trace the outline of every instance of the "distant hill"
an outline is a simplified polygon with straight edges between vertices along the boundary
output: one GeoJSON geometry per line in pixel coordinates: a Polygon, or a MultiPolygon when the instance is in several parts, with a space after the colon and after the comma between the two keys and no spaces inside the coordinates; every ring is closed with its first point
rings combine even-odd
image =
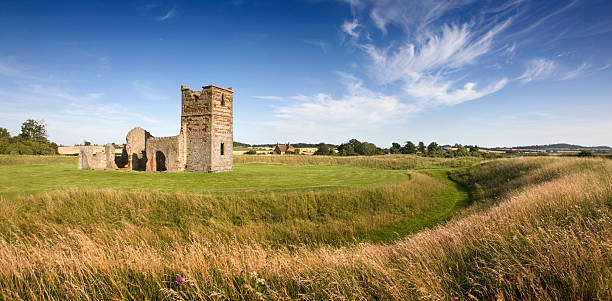
{"type": "Polygon", "coordinates": [[[237,141],[234,141],[233,144],[234,147],[250,147],[251,145],[246,143],[242,143],[237,141]]]}
{"type": "Polygon", "coordinates": [[[513,149],[534,150],[591,150],[612,151],[612,147],[606,146],[585,146],[563,143],[556,143],[558,144],[538,145],[525,146],[505,147],[496,147],[490,149],[513,149]]]}

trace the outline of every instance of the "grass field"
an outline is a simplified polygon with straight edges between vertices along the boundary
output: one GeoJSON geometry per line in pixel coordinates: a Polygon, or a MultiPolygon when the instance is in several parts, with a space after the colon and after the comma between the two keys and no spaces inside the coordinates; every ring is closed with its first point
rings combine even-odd
{"type": "Polygon", "coordinates": [[[234,156],[234,163],[274,163],[298,166],[303,165],[322,165],[345,166],[350,166],[381,169],[401,169],[399,170],[412,169],[447,168],[457,168],[470,166],[484,159],[476,157],[443,158],[425,157],[414,155],[392,155],[370,156],[323,156],[301,155],[268,156],[256,155],[234,156]]]}
{"type": "Polygon", "coordinates": [[[455,295],[462,300],[610,300],[612,294],[612,161],[601,159],[552,158],[518,158],[468,162],[405,156],[339,159],[331,157],[284,159],[262,156],[269,164],[238,162],[236,171],[225,177],[240,177],[240,181],[225,181],[206,174],[183,187],[168,184],[173,174],[134,174],[143,179],[161,178],[162,190],[149,185],[150,191],[105,187],[115,179],[135,173],[95,172],[81,174],[74,189],[58,185],[37,188],[24,170],[46,167],[61,173],[75,158],[0,157],[0,165],[27,178],[4,177],[0,183],[9,182],[25,193],[0,196],[0,299],[163,299],[182,300],[205,299],[405,300],[409,299],[448,300],[455,295]],[[298,169],[302,178],[313,174],[308,188],[295,183],[301,178],[292,176],[285,190],[263,183],[259,189],[241,189],[242,182],[252,177],[298,169]],[[84,182],[102,180],[104,184],[87,186],[84,182]],[[217,194],[215,187],[231,187],[217,194]]]}
{"type": "Polygon", "coordinates": [[[6,159],[0,158],[0,163],[7,162],[2,168],[4,172],[0,174],[0,196],[11,197],[69,188],[103,188],[126,191],[136,191],[143,190],[150,191],[196,193],[221,192],[237,192],[327,189],[361,187],[389,183],[399,183],[409,179],[405,171],[373,169],[345,166],[290,166],[278,164],[236,164],[234,172],[228,173],[156,173],[80,170],[76,170],[76,157],[51,159],[47,162],[35,162],[31,164],[13,162],[9,165],[6,159]]]}

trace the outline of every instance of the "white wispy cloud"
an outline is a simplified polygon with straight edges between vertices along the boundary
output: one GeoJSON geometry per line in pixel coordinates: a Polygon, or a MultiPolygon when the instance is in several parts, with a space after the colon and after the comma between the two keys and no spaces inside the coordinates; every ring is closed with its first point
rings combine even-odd
{"type": "Polygon", "coordinates": [[[327,45],[325,42],[313,40],[305,40],[304,43],[320,47],[322,52],[326,54],[327,54],[327,45]]]}
{"type": "Polygon", "coordinates": [[[278,119],[265,123],[273,125],[279,125],[288,130],[297,130],[302,131],[306,129],[313,132],[332,129],[340,129],[347,132],[397,123],[410,114],[418,110],[416,106],[402,103],[398,97],[377,93],[363,87],[363,82],[350,74],[340,72],[339,74],[347,92],[340,97],[335,97],[329,94],[319,93],[312,95],[298,95],[289,97],[293,102],[283,106],[274,107],[274,116],[278,119]]]}
{"type": "Polygon", "coordinates": [[[155,19],[159,21],[164,21],[173,17],[177,15],[178,10],[176,5],[175,4],[172,8],[167,11],[164,15],[157,18],[155,19]]]}
{"type": "Polygon", "coordinates": [[[267,96],[254,96],[254,98],[265,100],[269,100],[280,101],[284,99],[278,96],[269,95],[267,96]]]}
{"type": "Polygon", "coordinates": [[[424,39],[404,44],[395,51],[391,51],[387,48],[381,49],[371,44],[365,44],[361,46],[370,56],[372,60],[372,67],[378,79],[385,84],[401,79],[409,81],[418,80],[425,73],[436,72],[440,69],[455,69],[473,63],[475,59],[489,51],[494,36],[502,30],[509,24],[510,20],[507,20],[481,35],[476,35],[467,24],[460,25],[443,25],[439,33],[428,32],[424,39]]]}
{"type": "Polygon", "coordinates": [[[549,20],[555,16],[560,14],[568,10],[576,5],[579,1],[577,0],[573,0],[565,5],[543,16],[539,16],[536,22],[530,24],[521,30],[514,33],[512,34],[518,36],[532,31],[549,20]]]}
{"type": "Polygon", "coordinates": [[[30,72],[25,68],[17,61],[13,59],[5,58],[0,58],[0,76],[2,76],[15,79],[15,78],[33,80],[45,80],[42,77],[35,75],[30,72]]]}
{"type": "Polygon", "coordinates": [[[537,58],[539,59],[534,59],[529,62],[524,73],[520,76],[515,79],[518,80],[523,84],[536,80],[547,78],[552,75],[557,65],[555,61],[542,58],[537,58]]]}
{"type": "Polygon", "coordinates": [[[478,83],[474,81],[469,81],[461,85],[458,80],[449,79],[448,75],[466,66],[474,63],[477,58],[490,52],[493,39],[511,23],[513,19],[507,19],[493,26],[487,30],[475,30],[470,24],[456,25],[442,25],[437,33],[430,30],[423,34],[421,39],[413,40],[404,44],[393,50],[386,48],[382,49],[372,44],[363,44],[359,46],[370,56],[372,62],[371,67],[374,76],[383,84],[400,82],[406,94],[421,101],[431,101],[438,104],[453,105],[479,98],[497,91],[504,87],[508,81],[504,78],[499,79],[494,83],[481,90],[476,90],[478,83]]]}
{"type": "Polygon", "coordinates": [[[341,28],[345,33],[354,38],[358,38],[359,37],[359,33],[355,31],[358,28],[359,24],[356,18],[355,20],[349,21],[345,20],[341,27],[341,28]]]}
{"type": "Polygon", "coordinates": [[[375,25],[383,34],[387,34],[387,27],[392,24],[400,27],[409,35],[417,36],[425,31],[440,20],[442,16],[452,10],[474,2],[475,0],[434,1],[416,1],[394,0],[378,1],[380,0],[363,0],[353,4],[352,9],[357,10],[369,7],[369,16],[375,25]]]}
{"type": "Polygon", "coordinates": [[[580,65],[576,68],[567,72],[561,79],[562,80],[568,80],[577,78],[584,74],[584,73],[587,69],[591,67],[591,65],[585,62],[584,63],[580,65]]]}
{"type": "Polygon", "coordinates": [[[448,81],[444,82],[440,82],[435,78],[430,78],[407,84],[405,90],[408,94],[419,99],[429,102],[429,105],[441,105],[450,106],[459,104],[468,101],[480,98],[487,95],[494,93],[502,89],[508,82],[508,78],[503,78],[494,83],[489,85],[484,88],[479,90],[475,89],[478,83],[474,82],[467,82],[460,88],[452,88],[453,83],[448,81]]]}

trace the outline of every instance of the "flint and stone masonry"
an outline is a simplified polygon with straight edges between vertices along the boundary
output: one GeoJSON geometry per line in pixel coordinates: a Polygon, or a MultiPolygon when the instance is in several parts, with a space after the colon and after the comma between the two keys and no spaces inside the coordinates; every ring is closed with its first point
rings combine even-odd
{"type": "Polygon", "coordinates": [[[129,131],[126,137],[126,143],[121,157],[115,156],[113,146],[108,144],[103,152],[92,154],[91,149],[83,148],[79,152],[78,169],[114,169],[126,167],[130,170],[151,171],[179,171],[212,172],[229,171],[233,170],[233,89],[209,85],[203,87],[201,91],[195,91],[181,85],[182,100],[181,127],[179,135],[168,137],[155,137],[142,128],[137,127],[129,131]]]}

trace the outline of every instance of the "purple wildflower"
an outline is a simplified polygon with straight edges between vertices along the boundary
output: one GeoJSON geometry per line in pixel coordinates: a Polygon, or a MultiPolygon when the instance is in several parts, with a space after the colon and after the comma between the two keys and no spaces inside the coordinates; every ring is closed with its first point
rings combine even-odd
{"type": "Polygon", "coordinates": [[[451,299],[451,301],[457,301],[460,299],[456,296],[452,296],[451,299]]]}
{"type": "Polygon", "coordinates": [[[187,243],[183,243],[182,246],[184,249],[187,245],[187,243]]]}
{"type": "Polygon", "coordinates": [[[121,252],[122,251],[125,251],[125,248],[124,247],[120,247],[121,252]]]}
{"type": "Polygon", "coordinates": [[[179,285],[180,285],[184,283],[185,281],[186,280],[182,277],[178,277],[176,281],[174,282],[179,285]]]}
{"type": "Polygon", "coordinates": [[[209,285],[210,285],[210,280],[206,280],[206,284],[209,285]]]}

